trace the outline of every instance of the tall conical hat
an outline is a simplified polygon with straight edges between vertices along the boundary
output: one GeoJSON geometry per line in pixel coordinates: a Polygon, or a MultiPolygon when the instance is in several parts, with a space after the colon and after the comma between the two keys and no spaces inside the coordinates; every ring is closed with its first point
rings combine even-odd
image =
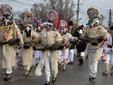
{"type": "Polygon", "coordinates": [[[58,20],[58,14],[55,10],[51,10],[48,14],[47,17],[47,21],[51,21],[53,23],[53,27],[56,28],[57,28],[58,20]]]}

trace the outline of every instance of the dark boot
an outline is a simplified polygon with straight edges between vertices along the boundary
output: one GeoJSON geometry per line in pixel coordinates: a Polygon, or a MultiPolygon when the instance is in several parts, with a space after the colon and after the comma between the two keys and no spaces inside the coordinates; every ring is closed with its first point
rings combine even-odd
{"type": "Polygon", "coordinates": [[[73,62],[72,62],[69,64],[73,65],[73,62]]]}
{"type": "Polygon", "coordinates": [[[50,85],[50,81],[46,81],[44,85],[50,85]]]}
{"type": "Polygon", "coordinates": [[[97,78],[93,76],[89,76],[89,80],[92,81],[96,79],[97,78]]]}
{"type": "Polygon", "coordinates": [[[53,77],[52,82],[53,83],[57,82],[56,81],[56,77],[53,77]]]}
{"type": "Polygon", "coordinates": [[[5,74],[4,81],[8,81],[12,78],[13,74],[12,73],[10,74],[5,74]]]}
{"type": "Polygon", "coordinates": [[[72,63],[68,62],[68,66],[69,65],[72,63]]]}
{"type": "Polygon", "coordinates": [[[83,65],[84,62],[82,58],[80,58],[79,61],[79,65],[83,65]]]}

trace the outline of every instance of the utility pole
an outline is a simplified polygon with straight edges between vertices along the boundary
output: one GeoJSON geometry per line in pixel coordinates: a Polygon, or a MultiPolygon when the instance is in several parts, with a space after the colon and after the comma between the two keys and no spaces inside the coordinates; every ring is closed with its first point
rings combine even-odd
{"type": "Polygon", "coordinates": [[[111,14],[111,8],[109,11],[109,29],[111,25],[111,21],[112,23],[111,18],[112,20],[111,14]]]}
{"type": "Polygon", "coordinates": [[[103,22],[104,18],[103,14],[100,14],[100,17],[101,25],[103,25],[103,22]]]}
{"type": "Polygon", "coordinates": [[[79,15],[79,7],[80,3],[79,5],[80,1],[81,0],[78,0],[77,9],[77,18],[76,23],[78,27],[79,15]]]}
{"type": "Polygon", "coordinates": [[[77,9],[77,22],[79,18],[79,6],[80,0],[78,0],[77,9]]]}

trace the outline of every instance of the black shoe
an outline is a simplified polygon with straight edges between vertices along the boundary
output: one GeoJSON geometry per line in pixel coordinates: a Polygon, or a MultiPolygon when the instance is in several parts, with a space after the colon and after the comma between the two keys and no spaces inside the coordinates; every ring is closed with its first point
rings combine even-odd
{"type": "Polygon", "coordinates": [[[53,77],[52,82],[53,83],[57,82],[56,81],[56,77],[53,77]]]}
{"type": "Polygon", "coordinates": [[[104,75],[102,76],[107,76],[108,74],[106,71],[101,73],[104,75]]]}
{"type": "Polygon", "coordinates": [[[79,59],[79,65],[83,65],[84,62],[83,59],[79,59]]]}
{"type": "Polygon", "coordinates": [[[13,74],[12,73],[10,74],[5,74],[4,81],[8,81],[11,80],[13,74]]]}
{"type": "Polygon", "coordinates": [[[96,79],[96,77],[90,76],[89,79],[91,81],[96,79]]]}
{"type": "Polygon", "coordinates": [[[35,66],[38,66],[38,63],[36,63],[35,66]]]}
{"type": "Polygon", "coordinates": [[[68,62],[68,66],[69,65],[72,63],[68,62]]]}
{"type": "Polygon", "coordinates": [[[71,62],[71,65],[73,65],[73,62],[71,62]]]}
{"type": "Polygon", "coordinates": [[[113,76],[113,72],[111,72],[110,75],[113,76]]]}
{"type": "Polygon", "coordinates": [[[44,85],[50,85],[50,81],[46,81],[44,85]]]}

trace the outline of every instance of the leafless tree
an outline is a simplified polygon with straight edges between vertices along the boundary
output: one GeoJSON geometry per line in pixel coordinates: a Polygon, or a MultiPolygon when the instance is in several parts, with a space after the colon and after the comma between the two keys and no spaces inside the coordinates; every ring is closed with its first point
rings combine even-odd
{"type": "Polygon", "coordinates": [[[48,11],[52,10],[52,9],[57,11],[58,12],[59,20],[64,19],[67,21],[71,20],[73,17],[75,13],[74,9],[75,5],[74,7],[74,1],[72,0],[47,0],[49,1],[43,0],[43,3],[35,4],[33,6],[31,10],[35,17],[44,19],[44,22],[46,20],[48,11]]]}

